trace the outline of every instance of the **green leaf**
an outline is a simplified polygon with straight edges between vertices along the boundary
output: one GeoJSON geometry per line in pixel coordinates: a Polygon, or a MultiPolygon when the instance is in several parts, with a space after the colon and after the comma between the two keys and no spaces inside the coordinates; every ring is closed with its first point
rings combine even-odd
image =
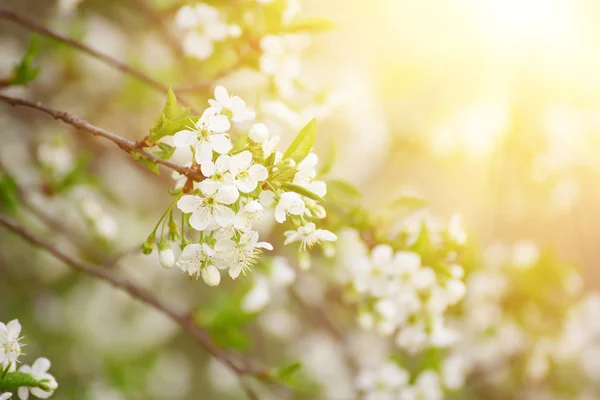
{"type": "Polygon", "coordinates": [[[39,50],[38,38],[35,35],[31,40],[25,54],[19,64],[14,67],[9,83],[11,85],[21,85],[25,86],[36,78],[40,71],[40,69],[32,66],[33,61],[39,50]]]}
{"type": "Polygon", "coordinates": [[[141,153],[136,151],[131,151],[131,155],[134,159],[135,160],[141,163],[147,167],[153,172],[158,175],[159,173],[158,166],[159,165],[154,162],[150,161],[145,155],[141,153]]]}
{"type": "Polygon", "coordinates": [[[154,125],[149,132],[148,138],[150,142],[155,142],[165,136],[169,136],[179,131],[186,129],[191,123],[189,116],[189,107],[182,107],[177,104],[177,100],[172,90],[169,88],[165,105],[161,114],[157,119],[154,125]]]}
{"type": "Polygon", "coordinates": [[[233,145],[232,150],[231,148],[230,154],[235,154],[239,153],[244,150],[246,146],[248,143],[248,134],[244,134],[239,136],[233,145]]]}
{"type": "Polygon", "coordinates": [[[165,143],[158,143],[159,150],[154,152],[154,154],[162,159],[167,160],[171,158],[176,148],[165,143]]]}
{"type": "Polygon", "coordinates": [[[302,18],[295,19],[289,26],[284,27],[283,31],[287,33],[317,33],[327,31],[332,29],[338,26],[333,22],[325,18],[319,17],[306,17],[302,18]]]}
{"type": "Polygon", "coordinates": [[[331,141],[328,151],[319,171],[319,176],[323,176],[330,172],[334,164],[337,154],[337,146],[335,142],[331,141]]]}
{"type": "Polygon", "coordinates": [[[311,150],[316,136],[316,119],[313,118],[298,134],[286,151],[282,159],[292,158],[297,164],[304,160],[311,150]]]}
{"type": "Polygon", "coordinates": [[[414,196],[401,196],[389,204],[389,209],[395,213],[399,213],[403,215],[410,214],[424,207],[427,203],[424,199],[414,196]]]}
{"type": "Polygon", "coordinates": [[[0,209],[12,212],[16,211],[18,204],[18,195],[17,193],[18,187],[15,181],[11,176],[7,175],[0,175],[0,209]]]}
{"type": "Polygon", "coordinates": [[[320,201],[322,202],[326,201],[324,199],[313,192],[301,186],[290,183],[285,182],[281,182],[281,187],[286,190],[289,191],[295,192],[299,194],[307,197],[316,201],[320,201]]]}
{"type": "Polygon", "coordinates": [[[178,105],[176,97],[171,88],[169,88],[165,105],[162,114],[168,119],[175,121],[179,121],[188,117],[189,113],[189,107],[182,107],[178,105]]]}
{"type": "Polygon", "coordinates": [[[33,376],[27,373],[21,372],[8,372],[3,378],[0,374],[0,392],[16,390],[20,387],[36,387],[40,388],[47,387],[44,382],[36,380],[33,376]]]}
{"type": "Polygon", "coordinates": [[[347,202],[350,200],[359,200],[362,196],[361,192],[352,184],[350,182],[343,180],[328,180],[327,183],[328,193],[327,197],[333,199],[339,199],[347,202]]]}
{"type": "Polygon", "coordinates": [[[285,380],[285,379],[290,377],[302,367],[302,363],[300,362],[296,362],[284,366],[280,368],[277,372],[277,377],[280,379],[285,380]]]}

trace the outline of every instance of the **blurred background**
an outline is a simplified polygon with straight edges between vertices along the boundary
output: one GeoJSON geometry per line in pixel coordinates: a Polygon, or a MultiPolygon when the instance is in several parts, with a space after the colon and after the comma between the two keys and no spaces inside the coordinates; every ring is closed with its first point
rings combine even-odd
{"type": "MultiPolygon", "coordinates": [[[[320,121],[316,152],[325,155],[335,142],[338,154],[331,175],[354,183],[364,194],[363,204],[372,210],[404,193],[417,193],[428,201],[428,211],[447,220],[453,213],[461,213],[471,241],[483,249],[497,241],[511,244],[529,240],[554,251],[567,265],[580,267],[586,289],[597,289],[600,279],[595,267],[598,256],[600,178],[600,3],[590,0],[378,0],[367,2],[340,0],[302,0],[302,13],[331,19],[337,27],[315,36],[304,54],[303,76],[316,92],[328,93],[328,103],[298,112],[293,126],[281,130],[282,142],[289,143],[299,128],[316,115],[320,121]]],[[[219,332],[219,324],[227,327],[227,342],[272,362],[303,356],[309,366],[335,359],[336,348],[324,333],[307,329],[301,316],[282,307],[268,308],[251,324],[235,315],[227,320],[231,301],[239,301],[250,285],[250,279],[221,287],[230,297],[159,268],[157,259],[134,253],[169,203],[169,174],[158,177],[132,163],[114,147],[29,110],[0,106],[0,159],[4,168],[15,176],[33,210],[42,210],[78,232],[89,234],[83,240],[87,259],[98,260],[128,254],[118,267],[125,275],[146,284],[177,306],[204,305],[198,317],[219,332]],[[79,163],[86,166],[76,180],[83,185],[63,196],[54,196],[47,183],[79,163]],[[240,333],[242,329],[252,337],[252,345],[240,333]],[[240,326],[237,336],[230,327],[240,326]]],[[[24,327],[28,354],[43,354],[50,358],[61,388],[56,399],[201,399],[241,398],[235,379],[197,348],[170,321],[101,283],[75,275],[44,253],[30,250],[15,236],[0,231],[0,322],[18,317],[24,327]]],[[[172,28],[174,11],[183,3],[166,0],[105,1],[101,0],[3,0],[2,3],[175,86],[199,84],[211,70],[190,62],[191,74],[180,74],[172,67],[182,60],[170,51],[160,32],[172,28]]],[[[2,93],[39,100],[135,140],[143,137],[162,107],[163,96],[134,79],[65,46],[41,37],[36,65],[42,70],[31,86],[4,88],[2,93]]],[[[7,76],[24,54],[31,32],[0,18],[0,77],[7,76]]],[[[251,102],[255,99],[252,75],[241,73],[217,79],[251,102]]],[[[34,212],[21,217],[69,250],[69,240],[42,226],[34,212]]],[[[207,91],[190,96],[201,108],[212,93],[207,91]]],[[[323,397],[308,393],[306,398],[352,398],[342,390],[323,397]]],[[[310,379],[318,382],[322,370],[314,369],[310,379]]],[[[334,380],[335,363],[323,380],[334,380]]],[[[218,7],[237,2],[211,1],[218,7]]],[[[307,287],[319,286],[307,276],[307,287]]]]}

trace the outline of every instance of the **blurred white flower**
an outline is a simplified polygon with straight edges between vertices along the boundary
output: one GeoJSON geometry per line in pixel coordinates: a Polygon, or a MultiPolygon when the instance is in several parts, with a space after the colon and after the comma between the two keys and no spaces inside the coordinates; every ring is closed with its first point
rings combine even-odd
{"type": "Polygon", "coordinates": [[[320,243],[323,241],[335,242],[337,240],[337,236],[333,233],[327,230],[317,229],[315,224],[311,222],[304,225],[295,230],[286,231],[284,234],[286,238],[284,244],[286,245],[297,241],[301,241],[300,250],[304,250],[309,249],[316,244],[320,243]]]}
{"type": "Polygon", "coordinates": [[[16,363],[21,353],[21,345],[20,341],[21,327],[20,323],[16,319],[9,322],[6,325],[0,321],[0,366],[16,363]]]}
{"type": "Polygon", "coordinates": [[[230,96],[226,88],[222,86],[217,86],[214,91],[214,95],[215,99],[209,99],[210,108],[208,109],[217,114],[231,115],[231,121],[236,122],[242,122],[254,119],[255,117],[255,113],[247,107],[245,101],[238,96],[230,96]]]}
{"type": "Polygon", "coordinates": [[[54,392],[58,386],[58,384],[53,376],[48,373],[51,364],[49,360],[45,358],[39,358],[31,365],[33,366],[24,365],[19,368],[19,371],[30,374],[35,379],[43,382],[46,386],[46,390],[36,387],[20,387],[18,390],[18,395],[21,400],[27,400],[30,393],[36,397],[44,399],[49,398],[54,392]]]}

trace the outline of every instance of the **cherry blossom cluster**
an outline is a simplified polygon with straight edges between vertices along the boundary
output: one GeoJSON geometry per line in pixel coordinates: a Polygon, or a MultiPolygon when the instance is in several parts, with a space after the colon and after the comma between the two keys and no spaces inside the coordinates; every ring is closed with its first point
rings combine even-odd
{"type": "Polygon", "coordinates": [[[184,33],[182,45],[186,54],[200,60],[206,60],[214,53],[215,43],[221,42],[231,37],[239,37],[241,33],[239,26],[234,24],[227,24],[224,19],[219,10],[207,4],[199,3],[193,6],[184,6],[178,10],[175,19],[175,25],[184,33]]]}
{"type": "MultiPolygon", "coordinates": [[[[174,264],[194,278],[202,277],[207,284],[214,286],[220,283],[220,269],[227,270],[232,280],[249,270],[263,250],[273,250],[272,244],[260,240],[255,225],[268,215],[278,223],[288,222],[294,228],[285,232],[285,244],[299,242],[302,251],[324,241],[334,241],[338,238],[332,232],[317,228],[315,222],[325,217],[326,212],[319,202],[326,193],[326,183],[316,179],[317,154],[310,152],[315,126],[313,121],[301,132],[285,154],[278,150],[279,136],[270,136],[268,127],[261,123],[252,124],[245,134],[238,135],[236,141],[232,141],[231,132],[242,132],[255,115],[238,96],[231,96],[224,87],[219,86],[214,90],[215,99],[209,100],[210,106],[192,126],[177,132],[168,140],[179,154],[178,159],[188,159],[187,164],[199,170],[205,179],[195,183],[184,176],[175,173],[177,194],[175,206],[186,216],[184,223],[198,234],[189,242],[184,231],[182,236],[184,240],[182,252],[177,261],[170,245],[164,239],[158,243],[161,264],[170,269],[174,264]]],[[[178,226],[172,219],[172,208],[170,226],[178,226]]],[[[177,236],[169,234],[171,240],[177,236]]]]}
{"type": "MultiPolygon", "coordinates": [[[[458,332],[448,327],[444,314],[448,308],[458,303],[465,296],[465,286],[462,280],[463,269],[453,261],[453,253],[439,251],[434,265],[424,264],[422,255],[417,249],[404,248],[399,251],[388,244],[379,244],[368,250],[355,232],[348,235],[349,240],[341,251],[342,279],[345,283],[347,298],[358,305],[358,324],[365,329],[374,329],[380,334],[386,336],[394,335],[396,346],[415,354],[428,347],[446,347],[458,340],[458,332]]],[[[454,241],[462,241],[465,233],[459,230],[454,241]]],[[[453,234],[455,221],[448,230],[448,234],[453,234]]]]}
{"type": "Polygon", "coordinates": [[[457,372],[460,374],[461,366],[457,364],[455,359],[447,358],[441,363],[440,370],[428,369],[419,372],[412,381],[411,374],[408,370],[401,368],[396,362],[388,361],[374,368],[367,368],[360,370],[356,378],[356,385],[361,394],[361,399],[368,400],[396,399],[401,400],[440,400],[444,398],[444,389],[455,390],[463,385],[462,375],[457,376],[457,372]]]}
{"type": "MultiPolygon", "coordinates": [[[[255,13],[256,7],[247,9],[241,24],[230,24],[226,22],[231,11],[225,7],[221,9],[204,3],[198,3],[194,6],[182,6],[175,15],[175,25],[181,32],[183,39],[182,46],[186,55],[201,60],[205,60],[215,54],[215,47],[221,43],[229,40],[233,42],[239,41],[243,33],[251,38],[265,29],[257,27],[265,22],[264,10],[255,13]]],[[[300,53],[310,44],[309,34],[287,32],[283,29],[269,32],[268,28],[266,33],[262,33],[254,45],[250,40],[249,47],[260,53],[256,69],[266,76],[272,78],[275,85],[283,94],[294,94],[294,81],[300,77],[301,65],[300,53]]],[[[287,26],[295,19],[300,9],[300,3],[295,0],[281,1],[286,5],[279,13],[276,25],[287,26]]],[[[262,8],[269,7],[273,1],[258,1],[262,8]]]]}
{"type": "MultiPolygon", "coordinates": [[[[21,326],[18,320],[13,320],[5,324],[0,321],[0,383],[1,387],[13,389],[17,390],[18,395],[21,400],[27,400],[30,394],[36,397],[44,399],[49,398],[54,392],[58,386],[54,377],[48,373],[50,366],[50,361],[45,358],[39,358],[31,365],[22,365],[17,369],[17,364],[22,353],[23,343],[21,333],[21,326]],[[28,382],[37,386],[23,386],[19,385],[19,381],[28,382]]],[[[4,400],[12,397],[11,393],[0,394],[0,399],[4,400]]]]}

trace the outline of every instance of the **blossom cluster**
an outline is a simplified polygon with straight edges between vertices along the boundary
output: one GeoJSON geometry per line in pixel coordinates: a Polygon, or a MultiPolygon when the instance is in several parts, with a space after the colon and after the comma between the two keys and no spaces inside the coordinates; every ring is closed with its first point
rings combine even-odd
{"type": "MultiPolygon", "coordinates": [[[[216,46],[229,40],[235,43],[244,34],[249,37],[253,37],[257,34],[261,35],[255,44],[250,40],[248,44],[250,48],[260,53],[256,68],[259,72],[272,79],[276,87],[285,95],[294,93],[294,81],[300,77],[301,64],[300,55],[310,42],[309,36],[302,33],[290,33],[285,30],[265,33],[263,28],[257,28],[259,24],[271,25],[269,21],[265,22],[264,10],[255,13],[256,7],[248,8],[241,24],[230,24],[226,22],[230,13],[226,8],[220,9],[204,3],[199,3],[193,6],[182,6],[175,15],[175,25],[183,36],[182,46],[185,54],[199,60],[206,60],[216,53],[216,46]]],[[[284,8],[280,10],[275,25],[288,26],[296,17],[300,9],[300,3],[295,0],[289,0],[281,3],[286,3],[284,8]]],[[[273,1],[259,1],[261,7],[269,7],[273,1]]]]}
{"type": "Polygon", "coordinates": [[[444,398],[444,389],[455,389],[463,383],[455,378],[456,370],[461,368],[452,359],[448,358],[442,363],[441,372],[431,369],[422,370],[411,383],[411,375],[409,371],[400,367],[397,363],[390,361],[376,367],[360,370],[356,378],[357,389],[362,392],[362,400],[440,400],[444,398]]]}
{"type": "MultiPolygon", "coordinates": [[[[15,374],[17,370],[16,366],[22,353],[21,350],[23,346],[21,334],[21,326],[18,320],[13,320],[5,324],[0,321],[0,384],[4,380],[14,385],[19,383],[19,377],[11,379],[11,374],[15,374]]],[[[26,386],[14,387],[17,391],[18,395],[21,400],[27,400],[30,394],[36,397],[44,399],[49,398],[54,392],[58,386],[54,377],[48,373],[50,366],[50,361],[45,358],[38,358],[31,366],[27,365],[23,365],[18,368],[18,373],[22,373],[31,377],[26,382],[33,382],[37,386],[26,386]]],[[[12,397],[11,393],[0,394],[0,399],[4,400],[12,397]]]]}
{"type": "Polygon", "coordinates": [[[193,243],[185,242],[181,254],[176,262],[170,246],[163,241],[159,243],[160,260],[163,266],[170,268],[175,264],[192,277],[202,277],[207,284],[214,286],[220,283],[219,269],[227,269],[233,279],[246,272],[257,260],[262,250],[273,250],[272,244],[260,240],[255,225],[268,215],[278,223],[289,221],[294,229],[285,232],[285,244],[299,242],[302,250],[324,241],[334,241],[338,238],[331,232],[318,228],[314,222],[327,216],[325,210],[318,202],[326,193],[326,183],[316,179],[318,156],[311,152],[315,126],[313,121],[301,132],[285,154],[278,150],[279,136],[270,136],[268,127],[261,123],[252,124],[245,135],[240,135],[234,143],[230,135],[234,124],[237,132],[256,116],[240,97],[230,95],[224,87],[218,86],[214,92],[215,99],[209,100],[210,106],[192,126],[177,132],[168,140],[179,154],[178,159],[188,159],[187,164],[200,171],[204,179],[196,182],[176,173],[177,207],[186,217],[186,224],[199,234],[193,243]]]}
{"type": "MultiPolygon", "coordinates": [[[[428,347],[446,347],[458,340],[458,333],[448,327],[444,314],[448,308],[458,303],[465,296],[465,286],[461,279],[464,273],[462,268],[453,261],[453,256],[451,252],[442,256],[441,262],[428,265],[423,262],[423,255],[415,249],[405,248],[398,250],[387,244],[378,244],[369,251],[355,233],[349,233],[342,254],[341,260],[347,297],[358,306],[357,322],[363,329],[374,329],[380,334],[386,336],[394,335],[396,346],[415,354],[428,347]]],[[[462,242],[464,233],[455,236],[462,242]]],[[[453,228],[448,232],[452,234],[453,228]]]]}

